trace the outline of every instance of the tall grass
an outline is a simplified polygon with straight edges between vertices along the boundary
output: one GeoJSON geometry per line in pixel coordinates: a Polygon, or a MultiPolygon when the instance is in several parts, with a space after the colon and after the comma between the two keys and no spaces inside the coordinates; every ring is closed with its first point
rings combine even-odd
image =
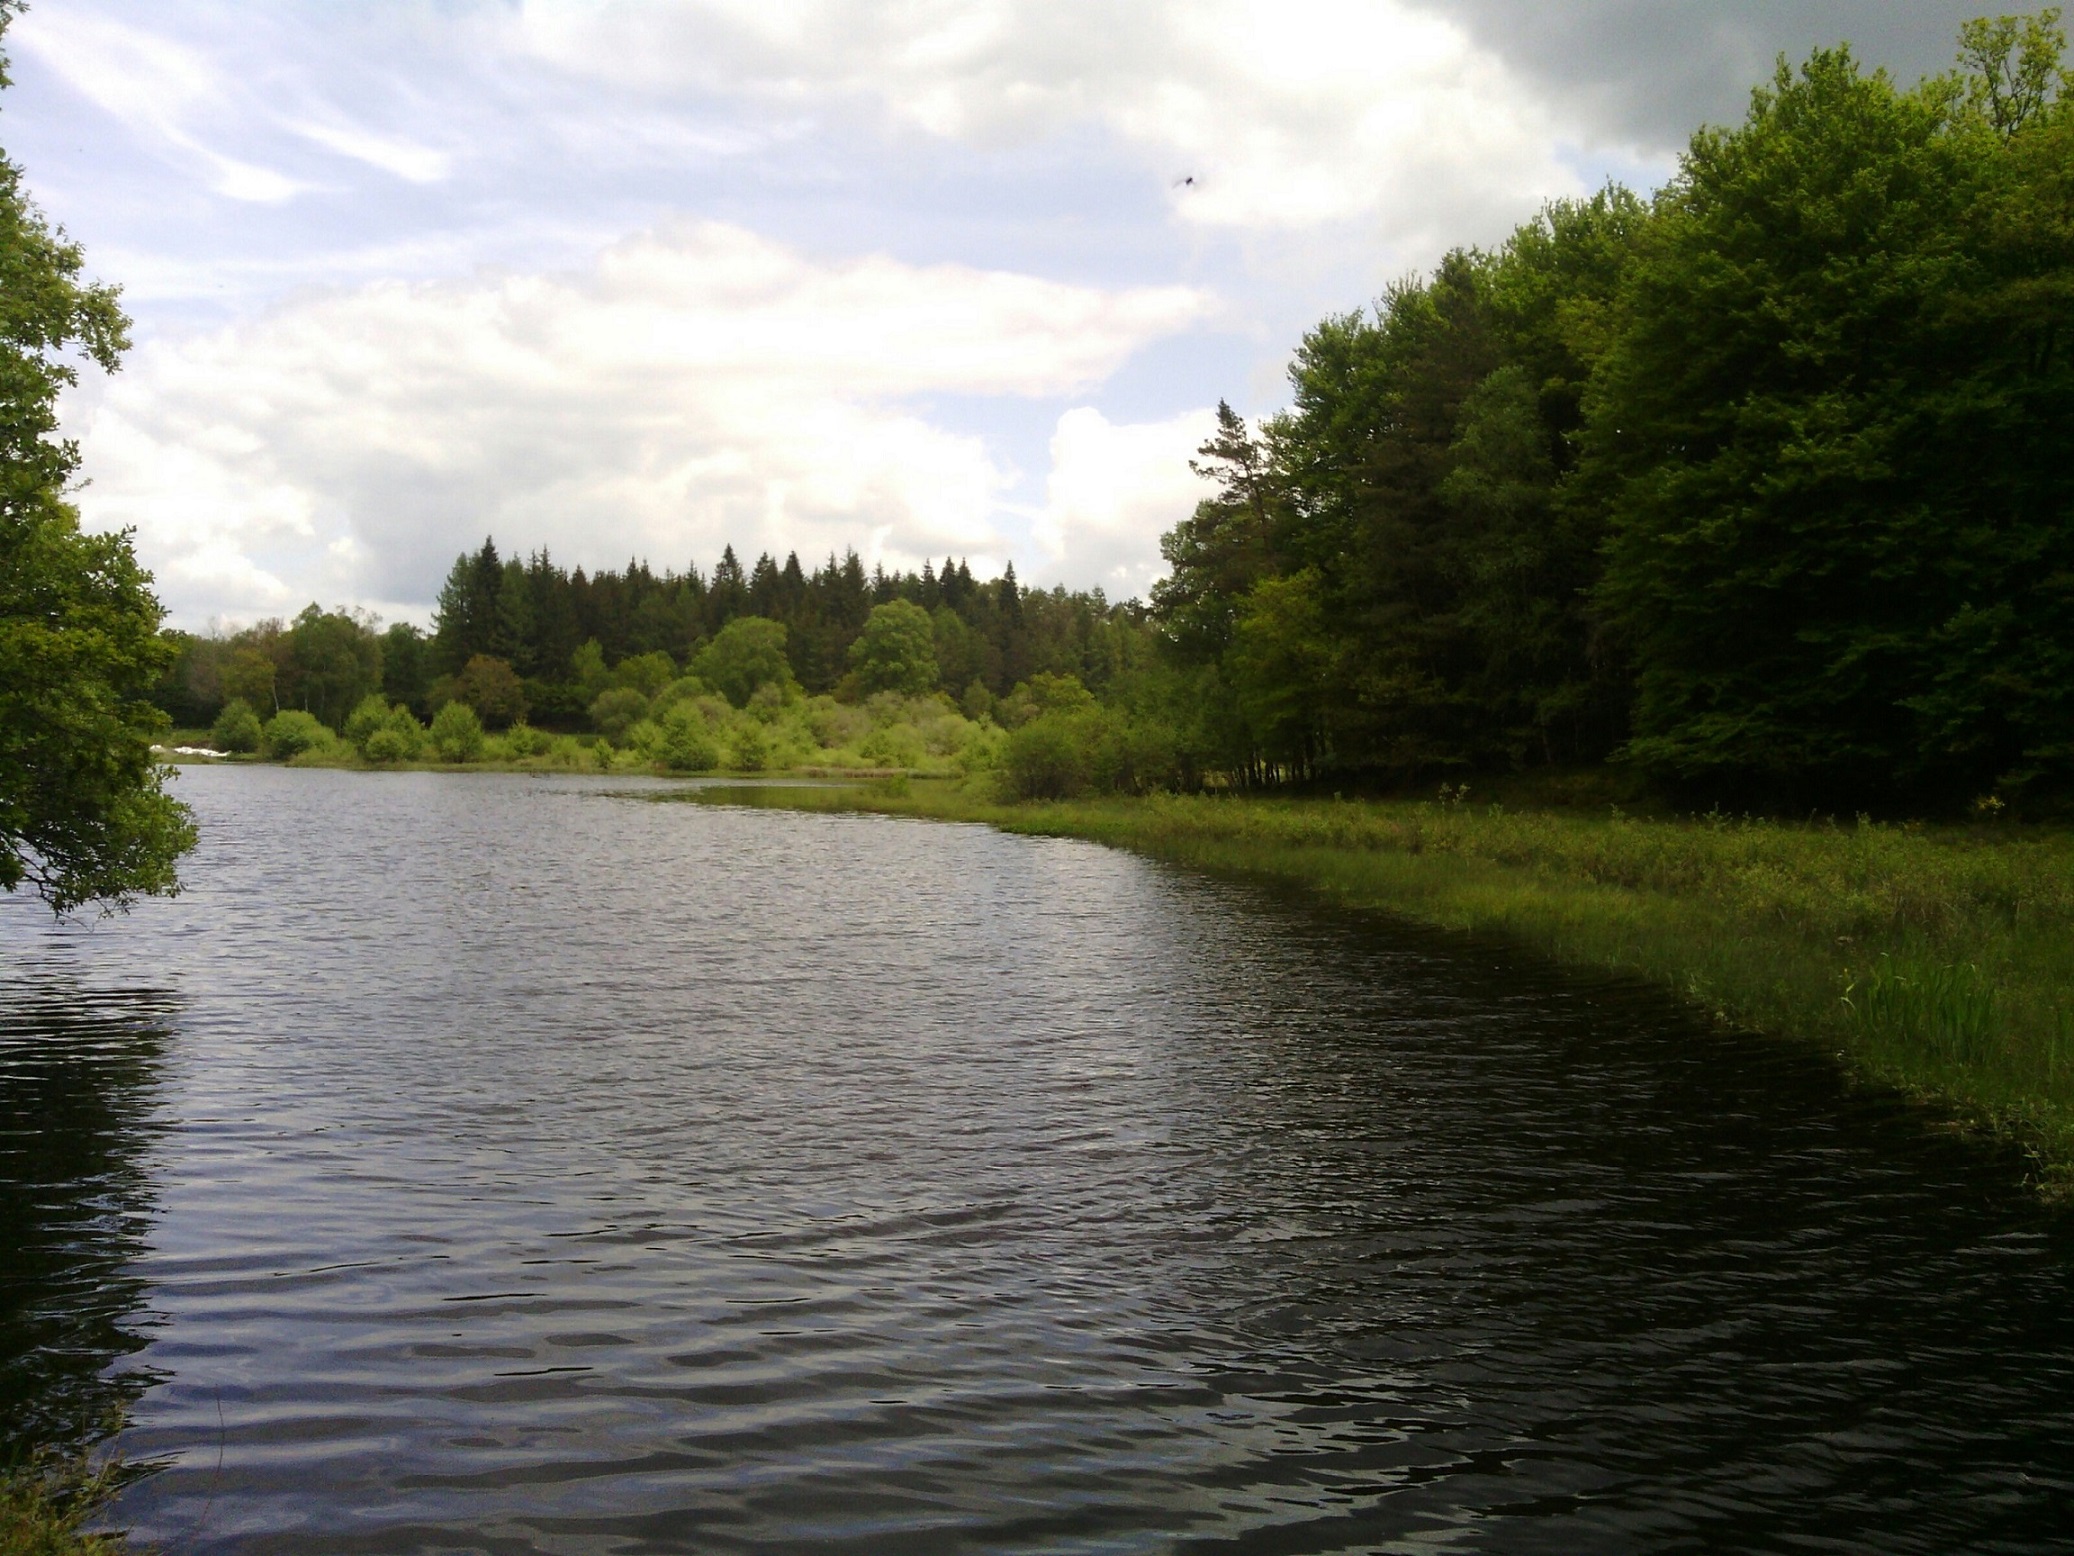
{"type": "Polygon", "coordinates": [[[52,1451],[37,1455],[25,1463],[0,1469],[0,1556],[114,1556],[133,1549],[118,1532],[89,1532],[85,1526],[100,1514],[124,1481],[124,1469],[113,1461],[94,1462],[84,1454],[63,1454],[52,1451]]]}
{"type": "Polygon", "coordinates": [[[1347,903],[1382,908],[1445,928],[1498,933],[1564,963],[1629,973],[1669,989],[1721,1020],[1821,1042],[1860,1074],[1904,1087],[2026,1141],[2059,1185],[2074,1184],[2074,834],[2003,825],[1959,827],[1763,820],[1716,815],[1670,820],[1473,806],[1453,791],[1440,803],[1285,800],[1207,796],[1003,806],[970,787],[917,784],[909,794],[790,790],[781,803],[969,819],[1023,832],[1087,837],[1187,863],[1302,880],[1347,903]]]}

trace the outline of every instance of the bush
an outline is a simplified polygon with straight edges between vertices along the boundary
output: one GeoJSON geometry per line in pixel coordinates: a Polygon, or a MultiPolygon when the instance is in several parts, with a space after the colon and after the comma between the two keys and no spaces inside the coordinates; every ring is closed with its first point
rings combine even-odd
{"type": "Polygon", "coordinates": [[[268,755],[281,760],[287,760],[311,751],[319,751],[333,744],[336,737],[314,714],[292,708],[276,714],[264,727],[264,746],[268,755]]]}
{"type": "Polygon", "coordinates": [[[412,760],[421,753],[425,737],[424,728],[402,702],[388,707],[379,695],[370,695],[357,705],[346,721],[344,735],[366,761],[384,763],[412,760]]]}
{"type": "Polygon", "coordinates": [[[411,760],[418,754],[419,742],[411,738],[401,730],[391,725],[384,725],[371,733],[360,748],[363,757],[368,761],[385,764],[411,760]]]}
{"type": "Polygon", "coordinates": [[[694,704],[686,702],[671,708],[662,721],[655,745],[656,759],[669,770],[679,772],[708,772],[719,764],[720,751],[704,716],[694,704]]]}
{"type": "Polygon", "coordinates": [[[624,739],[630,729],[649,714],[649,699],[641,692],[630,687],[616,687],[601,693],[592,703],[589,710],[591,721],[598,731],[615,742],[624,739]]]}
{"type": "Polygon", "coordinates": [[[390,706],[380,693],[370,693],[359,701],[346,718],[342,730],[345,739],[365,756],[368,742],[374,734],[388,725],[390,717],[390,706]]]}
{"type": "Polygon", "coordinates": [[[514,758],[538,757],[548,755],[554,746],[554,736],[547,731],[534,728],[521,719],[507,730],[504,737],[508,749],[514,758]]]}
{"type": "Polygon", "coordinates": [[[479,760],[484,752],[485,738],[482,723],[473,709],[463,702],[456,701],[446,704],[435,717],[430,729],[430,739],[439,758],[448,763],[466,763],[479,760]]]}
{"type": "Polygon", "coordinates": [[[906,768],[917,765],[923,754],[923,741],[913,727],[905,724],[887,724],[874,729],[857,745],[858,752],[866,761],[878,766],[906,768]]]}
{"type": "Polygon", "coordinates": [[[236,753],[249,753],[259,750],[262,740],[262,727],[259,718],[249,703],[241,698],[233,698],[219,713],[212,727],[210,738],[213,749],[236,753]]]}
{"type": "Polygon", "coordinates": [[[1002,756],[1002,786],[1009,797],[1016,799],[1066,799],[1082,794],[1090,785],[1090,762],[1083,733],[1072,715],[1057,713],[1037,717],[1010,733],[1002,756]]]}
{"type": "Polygon", "coordinates": [[[770,763],[771,743],[765,729],[759,724],[745,720],[733,733],[731,742],[735,768],[746,771],[761,771],[770,763]]]}
{"type": "Polygon", "coordinates": [[[711,688],[696,676],[683,676],[671,682],[652,696],[648,709],[649,716],[659,718],[680,703],[692,701],[711,695],[711,688]]]}

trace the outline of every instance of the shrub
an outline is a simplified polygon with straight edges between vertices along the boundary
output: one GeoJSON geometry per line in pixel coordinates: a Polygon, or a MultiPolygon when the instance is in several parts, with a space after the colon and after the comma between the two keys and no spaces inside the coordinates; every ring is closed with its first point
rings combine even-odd
{"type": "Polygon", "coordinates": [[[364,758],[372,762],[385,764],[412,760],[418,753],[418,743],[396,727],[385,724],[369,734],[360,749],[364,758]]]}
{"type": "Polygon", "coordinates": [[[554,748],[554,736],[547,731],[534,728],[521,719],[507,730],[504,737],[508,749],[514,758],[536,757],[545,756],[554,748]]]}
{"type": "Polygon", "coordinates": [[[770,764],[771,743],[763,727],[757,723],[746,721],[734,730],[731,741],[735,768],[746,771],[760,771],[770,764]]]}
{"type": "Polygon", "coordinates": [[[711,695],[711,688],[698,677],[687,675],[674,680],[655,694],[649,703],[648,715],[658,718],[680,703],[692,701],[711,695]]]}
{"type": "Polygon", "coordinates": [[[641,692],[630,687],[616,687],[601,693],[590,705],[590,717],[594,726],[609,739],[618,743],[634,725],[648,716],[650,700],[641,692]]]}
{"type": "Polygon", "coordinates": [[[211,731],[211,744],[217,750],[238,753],[250,753],[258,750],[262,740],[262,724],[250,704],[242,698],[233,698],[218,714],[211,731]]]}
{"type": "Polygon", "coordinates": [[[918,764],[923,753],[922,739],[911,726],[903,724],[888,724],[872,730],[858,746],[859,754],[869,762],[879,766],[908,767],[918,764]]]}
{"type": "Polygon", "coordinates": [[[390,718],[390,706],[380,693],[370,693],[359,701],[346,718],[342,730],[345,739],[366,757],[369,740],[373,735],[387,726],[390,718]]]}
{"type": "Polygon", "coordinates": [[[370,695],[357,705],[346,721],[345,736],[365,760],[382,763],[412,760],[420,754],[425,737],[424,728],[402,702],[388,707],[379,695],[370,695]]]}
{"type": "Polygon", "coordinates": [[[484,752],[485,738],[482,723],[473,709],[463,702],[454,701],[441,708],[430,728],[430,739],[439,758],[448,763],[465,763],[479,760],[484,752]]]}
{"type": "Polygon", "coordinates": [[[663,766],[675,772],[706,772],[719,765],[720,751],[703,714],[693,703],[685,702],[671,708],[662,721],[656,743],[656,756],[663,766]]]}
{"type": "Polygon", "coordinates": [[[1054,714],[1037,717],[1015,729],[1008,737],[1002,757],[1002,784],[1009,797],[1017,799],[1062,799],[1077,796],[1090,786],[1088,753],[1080,730],[1071,715],[1054,714]]]}
{"type": "Polygon", "coordinates": [[[264,727],[264,746],[267,754],[277,759],[288,760],[305,753],[324,749],[333,743],[336,737],[314,714],[298,709],[290,709],[276,714],[264,727]]]}

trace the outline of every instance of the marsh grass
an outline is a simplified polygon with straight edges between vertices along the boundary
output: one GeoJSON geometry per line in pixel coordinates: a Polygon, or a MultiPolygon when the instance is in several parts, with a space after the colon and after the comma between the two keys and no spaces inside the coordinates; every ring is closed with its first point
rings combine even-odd
{"type": "Polygon", "coordinates": [[[86,1528],[131,1476],[124,1466],[113,1460],[96,1461],[86,1455],[46,1451],[21,1464],[0,1469],[0,1556],[115,1556],[118,1552],[137,1551],[117,1532],[89,1532],[86,1528]]]}
{"type": "Polygon", "coordinates": [[[1673,819],[1518,810],[1468,803],[1358,802],[1205,796],[1003,805],[978,786],[916,782],[909,792],[793,789],[762,801],[800,808],[855,809],[983,822],[1012,831],[1089,838],[1192,865],[1302,881],[1347,904],[1378,908],[1452,930],[1499,934],[1559,962],[1631,975],[1672,991],[1719,1021],[1819,1042],[1861,1076],[1891,1085],[2026,1143],[2055,1193],[2074,1187],[2074,834],[1999,824],[1941,827],[1702,816],[1673,819]]]}

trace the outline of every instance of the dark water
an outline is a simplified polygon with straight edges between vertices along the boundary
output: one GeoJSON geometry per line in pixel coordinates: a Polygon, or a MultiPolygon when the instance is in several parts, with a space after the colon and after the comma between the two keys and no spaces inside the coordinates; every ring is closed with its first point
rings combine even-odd
{"type": "Polygon", "coordinates": [[[2074,1546],[2074,1238],[2022,1195],[2017,1163],[1945,1138],[1780,1046],[1695,1032],[1648,1000],[1085,845],[914,823],[651,803],[597,781],[203,769],[182,778],[208,837],[187,896],[96,927],[53,931],[31,903],[0,905],[0,1404],[14,1442],[75,1438],[134,1394],[125,1453],[167,1465],[124,1497],[122,1518],[170,1551],[2050,1551],[2074,1546]]]}

